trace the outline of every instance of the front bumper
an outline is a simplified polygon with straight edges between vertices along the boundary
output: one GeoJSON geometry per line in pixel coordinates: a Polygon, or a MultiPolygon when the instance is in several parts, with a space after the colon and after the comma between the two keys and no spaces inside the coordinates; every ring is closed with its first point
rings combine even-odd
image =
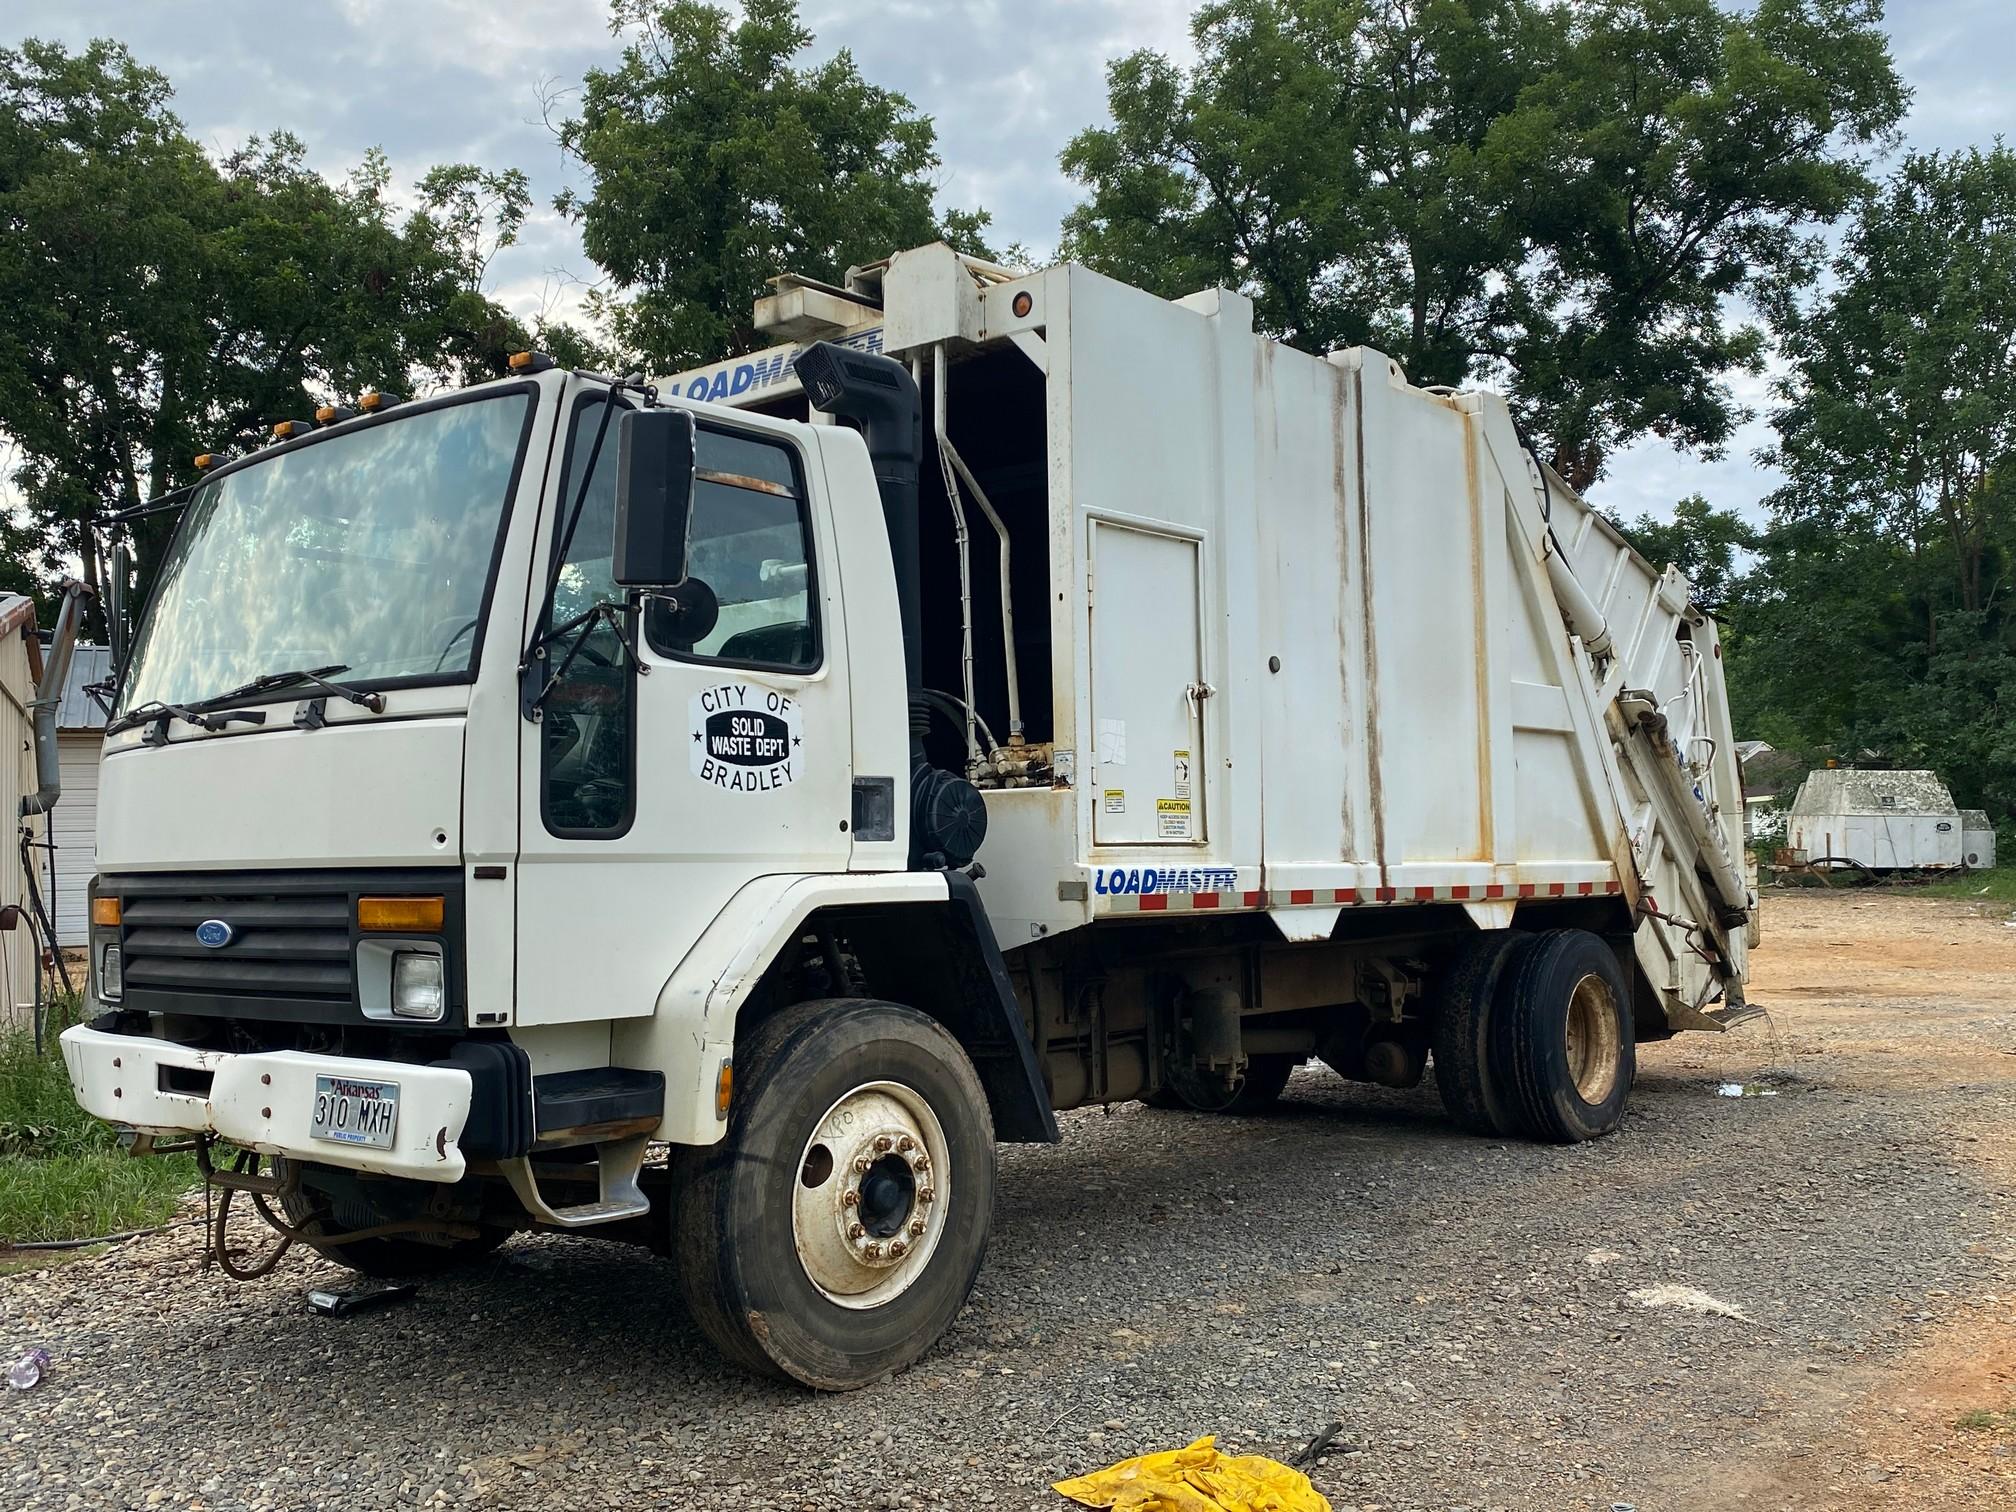
{"type": "Polygon", "coordinates": [[[60,1035],[66,1066],[80,1106],[100,1119],[151,1134],[212,1133],[241,1146],[295,1159],[432,1182],[453,1183],[464,1176],[467,1164],[459,1145],[472,1107],[473,1079],[468,1069],[289,1051],[231,1053],[198,1049],[155,1038],[105,1032],[78,1024],[60,1035]],[[313,1138],[310,1133],[317,1075],[398,1082],[401,1102],[391,1148],[370,1149],[313,1138]],[[193,1089],[209,1076],[208,1092],[168,1090],[164,1067],[182,1073],[172,1080],[193,1089]]]}

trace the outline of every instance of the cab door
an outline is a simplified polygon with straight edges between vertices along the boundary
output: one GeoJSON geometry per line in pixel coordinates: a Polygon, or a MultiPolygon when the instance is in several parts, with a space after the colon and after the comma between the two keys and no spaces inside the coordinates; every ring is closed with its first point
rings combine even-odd
{"type": "Polygon", "coordinates": [[[597,454],[583,508],[561,565],[551,625],[612,606],[547,647],[554,682],[536,721],[523,723],[517,1022],[532,1024],[648,1015],[673,969],[736,890],[758,875],[846,870],[851,779],[845,624],[821,574],[835,553],[810,485],[819,475],[789,426],[752,417],[700,421],[688,567],[719,599],[719,620],[695,638],[655,601],[632,609],[610,577],[619,426],[612,421],[594,452],[607,394],[589,389],[574,398],[548,504],[548,551],[555,550],[590,452],[597,454]]]}

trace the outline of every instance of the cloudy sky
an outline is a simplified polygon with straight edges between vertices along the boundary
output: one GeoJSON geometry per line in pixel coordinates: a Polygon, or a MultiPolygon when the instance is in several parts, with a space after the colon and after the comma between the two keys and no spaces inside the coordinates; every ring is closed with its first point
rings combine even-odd
{"type": "MultiPolygon", "coordinates": [[[[117,37],[175,82],[178,112],[197,139],[222,154],[256,133],[285,128],[304,138],[316,167],[339,175],[379,144],[407,183],[438,162],[520,166],[532,176],[540,207],[522,243],[492,264],[497,294],[522,313],[568,308],[595,273],[571,228],[545,207],[571,176],[541,118],[541,95],[616,57],[603,0],[333,0],[310,8],[255,0],[92,0],[9,0],[0,13],[0,45],[31,35],[78,44],[97,34],[117,37]]],[[[1105,60],[1144,46],[1187,55],[1187,0],[801,0],[821,54],[847,46],[869,79],[901,90],[938,121],[945,203],[989,208],[1000,238],[1047,250],[1074,195],[1055,162],[1072,133],[1103,116],[1105,60]]],[[[2016,51],[2016,7],[2007,0],[1891,0],[1889,24],[1899,68],[1916,93],[1906,135],[1914,146],[1947,148],[2016,135],[2016,100],[2005,80],[2016,51]]],[[[1721,463],[1704,463],[1649,443],[1618,457],[1595,495],[1613,510],[1662,512],[1697,488],[1718,504],[1752,504],[1771,484],[1748,455],[1766,436],[1754,423],[1721,463]]]]}

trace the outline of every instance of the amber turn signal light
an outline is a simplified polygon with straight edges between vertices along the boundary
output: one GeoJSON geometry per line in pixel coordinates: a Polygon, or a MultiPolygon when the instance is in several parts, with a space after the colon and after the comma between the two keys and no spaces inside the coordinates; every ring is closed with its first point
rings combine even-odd
{"type": "Polygon", "coordinates": [[[357,906],[357,920],[360,930],[384,932],[437,933],[442,929],[445,916],[444,897],[438,895],[417,897],[360,897],[357,906]]]}
{"type": "Polygon", "coordinates": [[[91,912],[93,925],[111,928],[120,926],[122,919],[121,901],[118,897],[102,896],[93,899],[91,912]]]}

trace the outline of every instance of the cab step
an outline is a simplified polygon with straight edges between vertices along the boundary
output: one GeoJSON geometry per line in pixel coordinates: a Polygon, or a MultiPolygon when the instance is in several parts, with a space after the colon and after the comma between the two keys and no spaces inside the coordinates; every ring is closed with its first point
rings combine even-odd
{"type": "Polygon", "coordinates": [[[530,1157],[509,1158],[498,1163],[503,1175],[523,1205],[540,1222],[564,1229],[577,1229],[644,1216],[651,1211],[651,1202],[641,1189],[639,1181],[649,1143],[647,1135],[598,1143],[596,1167],[598,1198],[594,1201],[555,1207],[545,1200],[530,1157]]]}

